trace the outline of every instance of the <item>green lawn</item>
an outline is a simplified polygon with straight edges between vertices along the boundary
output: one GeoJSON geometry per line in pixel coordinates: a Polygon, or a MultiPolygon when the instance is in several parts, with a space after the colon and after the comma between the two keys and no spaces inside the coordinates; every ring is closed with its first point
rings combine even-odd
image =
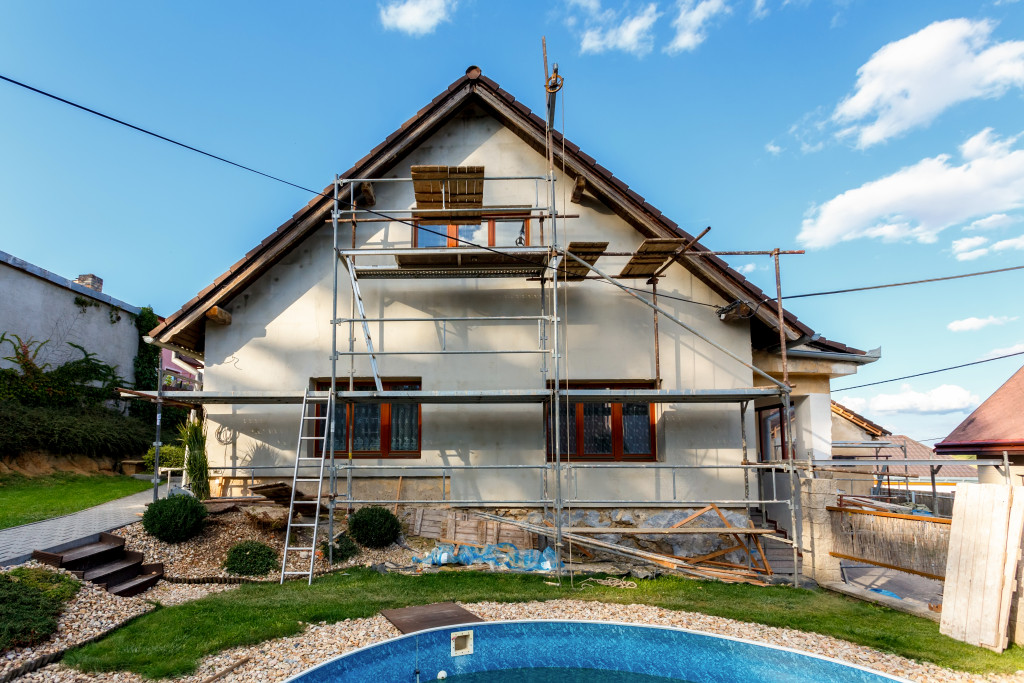
{"type": "Polygon", "coordinates": [[[153,678],[192,673],[201,657],[226,649],[298,633],[305,623],[369,617],[383,609],[453,600],[469,603],[487,600],[514,602],[563,598],[646,604],[828,634],[877,649],[972,672],[1014,672],[1024,668],[1024,648],[1015,646],[1000,655],[941,636],[936,623],[825,591],[702,582],[670,577],[640,582],[637,590],[596,587],[581,590],[547,585],[543,576],[449,572],[421,576],[381,575],[366,569],[353,569],[349,576],[332,575],[316,580],[311,587],[301,580],[281,586],[252,584],[186,604],[157,610],[137,619],[102,640],[68,653],[64,662],[85,671],[129,670],[153,678]]]}
{"type": "Polygon", "coordinates": [[[150,488],[150,483],[122,475],[109,476],[103,475],[91,476],[67,473],[59,473],[51,475],[31,478],[16,474],[0,475],[0,529],[21,525],[71,513],[150,488]]]}

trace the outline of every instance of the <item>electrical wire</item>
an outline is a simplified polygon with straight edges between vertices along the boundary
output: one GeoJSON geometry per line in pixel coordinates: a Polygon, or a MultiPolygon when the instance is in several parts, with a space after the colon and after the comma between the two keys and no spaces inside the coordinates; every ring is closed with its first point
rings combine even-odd
{"type": "MultiPolygon", "coordinates": [[[[218,161],[326,199],[334,199],[331,195],[304,186],[212,153],[117,118],[32,86],[12,78],[0,74],[0,79],[48,98],[155,138],[218,161]]],[[[555,270],[553,266],[541,264],[485,245],[479,244],[421,226],[411,221],[395,217],[367,208],[361,210],[378,217],[409,226],[420,231],[446,238],[467,246],[484,250],[532,265],[540,265],[547,270],[555,270]]],[[[718,308],[716,304],[709,304],[662,293],[661,297],[697,305],[718,308]]],[[[350,209],[357,209],[356,205],[339,198],[339,203],[350,209]]],[[[632,287],[626,289],[642,293],[652,294],[651,290],[632,287]]],[[[613,284],[606,281],[598,280],[607,284],[613,284]]]]}
{"type": "Polygon", "coordinates": [[[853,386],[840,388],[830,390],[834,393],[867,387],[913,378],[944,372],[961,368],[990,362],[1007,358],[1024,355],[1024,351],[1020,351],[995,357],[967,363],[905,376],[853,386]]]}
{"type": "Polygon", "coordinates": [[[782,299],[790,299],[811,297],[856,292],[912,285],[943,281],[993,274],[1024,269],[1024,265],[950,276],[931,278],[913,281],[861,287],[828,291],[783,296],[782,299]]]}

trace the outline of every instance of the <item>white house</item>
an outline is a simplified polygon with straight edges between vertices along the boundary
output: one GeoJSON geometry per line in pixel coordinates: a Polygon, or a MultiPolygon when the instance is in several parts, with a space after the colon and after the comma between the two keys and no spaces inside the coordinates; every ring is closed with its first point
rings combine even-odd
{"type": "MultiPolygon", "coordinates": [[[[552,192],[544,121],[473,67],[210,285],[150,333],[158,344],[203,355],[205,366],[204,391],[174,397],[205,404],[210,425],[209,458],[215,474],[266,477],[292,477],[303,393],[329,389],[335,350],[337,393],[334,449],[346,466],[351,449],[354,499],[449,499],[459,504],[549,505],[556,495],[574,507],[680,507],[707,500],[742,509],[744,501],[772,499],[745,463],[831,457],[830,380],[879,357],[823,338],[787,312],[782,323],[791,389],[778,385],[783,373],[778,311],[773,301],[575,145],[552,132],[552,192]],[[796,427],[791,436],[780,408],[789,396],[796,427]],[[557,395],[559,446],[554,448],[552,397],[557,395]],[[349,264],[357,279],[362,306],[354,299],[349,264]],[[563,464],[560,492],[550,462],[563,464]],[[375,352],[376,373],[367,350],[367,330],[375,352]]],[[[315,455],[319,440],[297,449],[315,455]]]]}

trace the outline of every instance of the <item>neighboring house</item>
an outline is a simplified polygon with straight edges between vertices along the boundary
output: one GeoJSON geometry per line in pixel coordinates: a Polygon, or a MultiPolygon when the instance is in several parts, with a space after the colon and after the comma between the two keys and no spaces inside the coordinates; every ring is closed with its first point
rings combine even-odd
{"type": "Polygon", "coordinates": [[[166,390],[189,391],[200,389],[202,385],[202,375],[203,367],[201,362],[168,348],[163,348],[161,352],[161,367],[163,371],[163,383],[166,390]]]}
{"type": "MultiPolygon", "coordinates": [[[[858,458],[887,459],[891,462],[889,476],[880,476],[881,467],[858,467],[855,474],[833,473],[840,489],[859,495],[869,494],[873,489],[876,493],[888,494],[891,487],[896,494],[901,490],[932,492],[931,465],[900,466],[899,461],[905,458],[909,460],[949,460],[948,456],[940,455],[924,444],[903,435],[897,435],[833,400],[833,458],[838,459],[854,459],[858,458]]],[[[965,462],[964,464],[942,464],[935,473],[937,494],[951,494],[953,485],[961,481],[978,482],[978,468],[965,462]]]]}
{"type": "MultiPolygon", "coordinates": [[[[935,446],[935,452],[946,458],[961,455],[971,455],[978,459],[1001,460],[1006,457],[1010,464],[1011,479],[1014,485],[1021,485],[1024,477],[1024,367],[1022,367],[989,397],[943,440],[935,446]]],[[[980,474],[979,478],[982,483],[1003,483],[1005,479],[1001,468],[979,467],[980,474]]]]}
{"type": "MultiPolygon", "coordinates": [[[[49,341],[37,355],[37,363],[56,367],[82,355],[68,343],[78,344],[103,362],[114,367],[129,386],[134,382],[134,360],[138,350],[139,336],[134,321],[141,309],[102,293],[102,280],[91,273],[72,281],[0,251],[0,332],[10,337],[15,334],[23,340],[49,341]]],[[[0,367],[13,367],[12,362],[0,359],[0,367]]],[[[11,348],[5,347],[1,356],[8,356],[11,348]]]]}
{"type": "MultiPolygon", "coordinates": [[[[707,250],[605,168],[556,132],[553,147],[558,236],[555,240],[548,199],[545,122],[473,67],[340,177],[339,258],[332,251],[333,184],[152,332],[157,344],[204,355],[204,391],[174,398],[207,404],[210,466],[262,466],[257,476],[291,477],[303,392],[330,389],[332,349],[337,351],[336,455],[355,463],[355,498],[437,498],[443,493],[457,501],[549,503],[557,486],[551,471],[554,419],[549,408],[558,366],[560,458],[574,467],[562,481],[563,497],[574,506],[677,505],[714,499],[738,508],[754,485],[739,464],[788,457],[790,443],[781,408],[785,392],[758,371],[778,380],[783,373],[777,309],[765,294],[707,250]],[[611,283],[623,283],[659,306],[658,314],[611,283]],[[563,253],[566,247],[612,277],[605,280],[563,253]],[[355,301],[345,261],[352,254],[362,301],[355,301]],[[368,355],[361,306],[375,351],[381,391],[368,355]],[[521,469],[458,469],[515,465],[521,469]],[[556,286],[550,276],[564,265],[556,286]],[[671,318],[706,337],[703,341],[671,318]]],[[[831,458],[830,382],[879,357],[824,339],[787,312],[782,322],[792,389],[793,451],[799,460],[831,458]]]]}

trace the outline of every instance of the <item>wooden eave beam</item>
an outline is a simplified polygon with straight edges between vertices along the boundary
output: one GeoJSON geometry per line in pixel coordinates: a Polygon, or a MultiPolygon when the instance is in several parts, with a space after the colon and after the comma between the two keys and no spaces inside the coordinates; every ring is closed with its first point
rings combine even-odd
{"type": "Polygon", "coordinates": [[[218,306],[214,305],[207,310],[205,315],[208,320],[219,325],[226,326],[231,324],[232,316],[228,311],[218,306]]]}
{"type": "Polygon", "coordinates": [[[371,208],[376,205],[375,190],[372,182],[361,182],[359,185],[359,198],[357,202],[360,206],[371,208]]]}
{"type": "Polygon", "coordinates": [[[578,175],[575,180],[573,190],[571,196],[571,203],[581,204],[583,195],[586,188],[586,180],[582,175],[578,175]]]}

